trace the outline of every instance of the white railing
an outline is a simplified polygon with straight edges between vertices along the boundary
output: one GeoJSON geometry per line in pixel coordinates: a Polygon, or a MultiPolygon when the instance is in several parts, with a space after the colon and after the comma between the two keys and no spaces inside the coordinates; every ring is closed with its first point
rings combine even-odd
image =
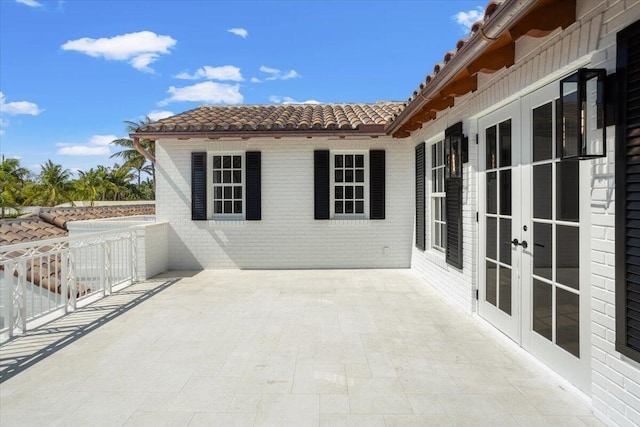
{"type": "Polygon", "coordinates": [[[137,265],[136,232],[132,229],[119,230],[5,246],[0,248],[0,340],[24,333],[30,328],[108,295],[116,288],[120,288],[137,281],[137,265]]]}

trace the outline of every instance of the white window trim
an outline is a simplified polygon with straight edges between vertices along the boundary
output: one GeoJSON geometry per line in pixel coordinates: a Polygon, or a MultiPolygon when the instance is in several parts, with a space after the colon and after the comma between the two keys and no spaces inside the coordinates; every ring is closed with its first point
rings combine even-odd
{"type": "Polygon", "coordinates": [[[430,210],[429,215],[429,249],[437,252],[443,254],[446,252],[446,236],[441,234],[441,240],[442,246],[437,246],[435,240],[435,234],[436,224],[439,226],[444,223],[446,230],[446,217],[443,209],[446,208],[446,194],[444,190],[444,178],[443,179],[443,187],[441,192],[433,192],[433,173],[434,169],[433,164],[433,146],[439,143],[442,143],[443,157],[443,165],[436,168],[439,169],[443,169],[443,178],[444,176],[444,132],[436,137],[430,139],[427,143],[429,155],[428,156],[427,170],[429,187],[428,196],[428,205],[430,210]],[[441,198],[444,202],[440,214],[443,219],[436,223],[435,215],[434,216],[436,200],[441,198]]]}
{"type": "Polygon", "coordinates": [[[330,218],[338,220],[364,220],[369,219],[369,206],[370,202],[369,187],[369,176],[370,172],[369,159],[369,150],[330,150],[330,163],[329,167],[330,177],[330,218]],[[364,187],[364,214],[354,214],[335,214],[335,155],[351,155],[364,155],[364,179],[363,183],[364,187]]]}
{"type": "Polygon", "coordinates": [[[246,216],[246,151],[207,151],[207,217],[211,220],[245,220],[246,216]],[[213,171],[213,156],[237,156],[241,156],[242,166],[242,214],[214,214],[214,194],[213,171]]]}

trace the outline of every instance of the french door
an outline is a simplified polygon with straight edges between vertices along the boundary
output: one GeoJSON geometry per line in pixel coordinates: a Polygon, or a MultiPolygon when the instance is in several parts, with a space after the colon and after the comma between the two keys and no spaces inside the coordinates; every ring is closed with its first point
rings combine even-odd
{"type": "Polygon", "coordinates": [[[590,169],[589,162],[561,161],[561,148],[556,137],[558,123],[556,119],[558,87],[557,81],[519,99],[479,119],[479,221],[480,225],[479,266],[479,314],[516,342],[586,393],[590,387],[589,360],[589,228],[588,224],[590,169]]]}

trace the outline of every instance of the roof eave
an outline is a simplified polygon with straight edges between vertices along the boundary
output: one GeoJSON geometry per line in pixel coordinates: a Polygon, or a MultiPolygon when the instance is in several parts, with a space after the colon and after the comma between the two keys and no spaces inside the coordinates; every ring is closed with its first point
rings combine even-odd
{"type": "Polygon", "coordinates": [[[429,101],[436,98],[440,91],[466,67],[472,61],[481,55],[486,48],[496,39],[503,35],[515,23],[530,11],[535,5],[538,0],[515,0],[506,2],[499,7],[480,29],[485,37],[478,35],[471,38],[450,61],[409,103],[394,120],[386,125],[385,131],[388,135],[392,135],[396,132],[419,111],[429,101]]]}

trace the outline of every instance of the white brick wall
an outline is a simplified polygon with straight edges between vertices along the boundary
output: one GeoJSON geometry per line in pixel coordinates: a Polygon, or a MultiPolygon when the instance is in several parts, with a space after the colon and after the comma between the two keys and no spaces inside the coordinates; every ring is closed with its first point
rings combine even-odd
{"type": "Polygon", "coordinates": [[[285,138],[279,139],[262,138],[243,141],[215,141],[192,139],[187,141],[161,140],[157,142],[157,219],[170,221],[169,242],[169,267],[185,269],[194,268],[236,268],[259,269],[309,268],[406,268],[410,266],[413,211],[412,179],[413,169],[412,147],[408,141],[379,138],[330,140],[325,138],[301,139],[285,138]],[[315,149],[346,150],[384,149],[386,153],[386,220],[314,220],[314,192],[313,155],[315,149]],[[191,152],[200,151],[236,151],[257,150],[262,152],[262,221],[191,221],[191,186],[190,182],[191,152]]]}
{"type": "MultiPolygon", "coordinates": [[[[493,74],[479,76],[479,90],[457,100],[454,108],[438,114],[438,120],[429,123],[410,138],[414,144],[427,140],[441,132],[448,126],[462,119],[466,134],[474,137],[476,118],[522,95],[530,92],[582,66],[607,69],[608,73],[616,72],[616,33],[640,18],[640,2],[636,0],[578,0],[576,22],[564,31],[558,31],[543,39],[524,37],[516,43],[516,65],[493,74]]],[[[591,359],[592,380],[591,395],[594,409],[598,415],[610,424],[624,426],[640,425],[640,365],[615,351],[615,264],[614,143],[615,128],[607,128],[608,157],[590,162],[592,180],[590,221],[591,225],[591,359]]],[[[414,247],[412,251],[412,267],[423,275],[426,281],[448,294],[457,302],[468,309],[473,309],[472,291],[477,285],[476,249],[477,233],[475,218],[477,189],[475,173],[477,154],[474,138],[470,138],[470,163],[465,169],[464,238],[465,264],[462,272],[446,265],[443,257],[428,250],[423,253],[414,247]]],[[[430,212],[427,208],[427,225],[430,212]]]]}

